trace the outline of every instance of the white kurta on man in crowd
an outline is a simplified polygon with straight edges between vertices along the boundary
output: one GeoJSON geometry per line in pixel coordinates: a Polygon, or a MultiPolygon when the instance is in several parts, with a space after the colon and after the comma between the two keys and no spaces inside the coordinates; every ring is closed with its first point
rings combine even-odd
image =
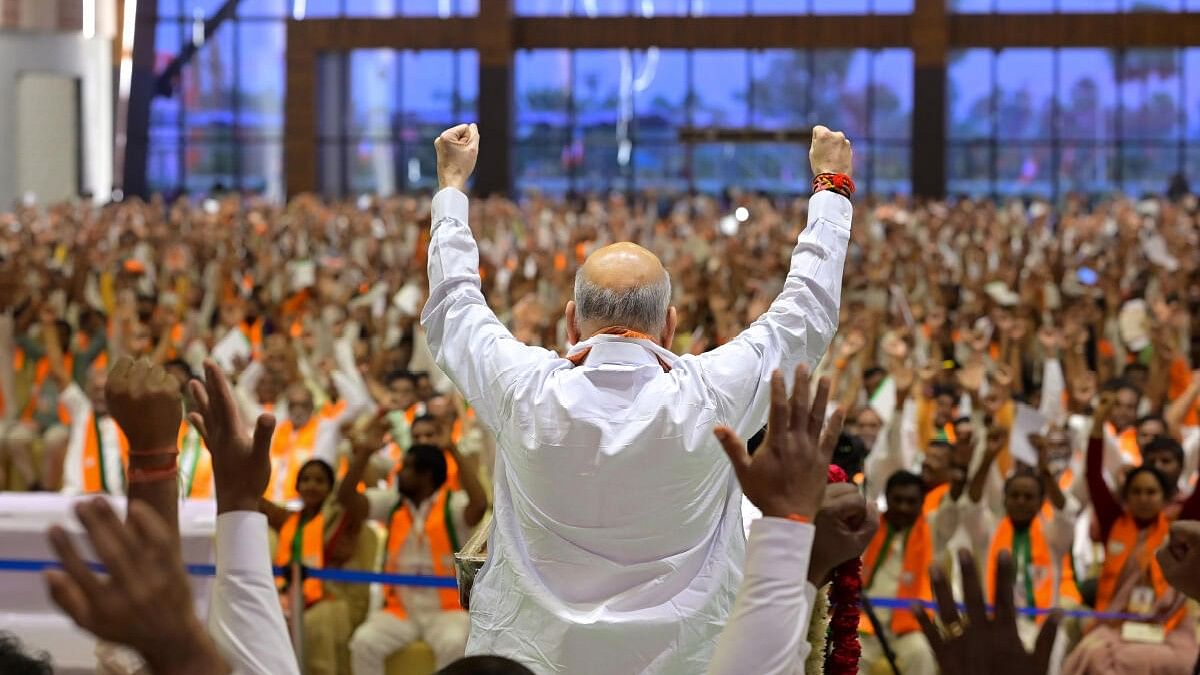
{"type": "MultiPolygon", "coordinates": [[[[498,654],[519,660],[539,673],[704,673],[736,594],[745,557],[740,488],[711,430],[722,423],[746,439],[766,423],[772,371],[791,373],[799,362],[816,365],[836,332],[844,261],[850,233],[851,205],[845,197],[826,190],[810,199],[808,223],[793,252],[786,286],[765,315],[732,341],[704,355],[678,357],[669,351],[677,321],[669,275],[652,253],[632,244],[617,244],[592,253],[577,277],[574,301],[566,306],[568,337],[575,344],[566,357],[518,342],[488,307],[480,286],[478,249],[469,227],[465,186],[477,159],[479,136],[475,126],[460,125],[437,140],[440,192],[434,197],[429,263],[430,296],[421,318],[434,356],[497,438],[493,529],[488,562],[477,578],[471,600],[472,629],[467,654],[498,654]]],[[[816,127],[811,158],[815,173],[850,173],[851,146],[842,134],[816,127]]]]}

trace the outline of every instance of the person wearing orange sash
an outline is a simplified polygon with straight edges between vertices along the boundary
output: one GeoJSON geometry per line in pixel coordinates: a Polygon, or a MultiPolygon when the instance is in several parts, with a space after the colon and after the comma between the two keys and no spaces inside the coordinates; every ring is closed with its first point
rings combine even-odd
{"type": "Polygon", "coordinates": [[[65,455],[61,460],[62,492],[68,494],[85,494],[104,493],[116,496],[124,496],[126,487],[125,470],[128,460],[128,443],[121,429],[109,414],[104,392],[107,376],[104,371],[96,371],[90,377],[87,394],[74,381],[67,384],[62,393],[60,403],[67,412],[69,423],[69,437],[65,455]]]}
{"type": "MultiPolygon", "coordinates": [[[[397,490],[371,490],[358,496],[362,504],[369,504],[370,516],[386,525],[388,533],[386,546],[384,572],[391,574],[413,574],[454,577],[453,554],[461,548],[482,520],[488,507],[486,494],[473,471],[462,472],[463,491],[453,491],[446,485],[447,467],[443,449],[430,445],[413,445],[406,454],[403,467],[397,479],[397,490]]],[[[424,640],[434,652],[437,668],[441,669],[464,655],[470,624],[468,615],[460,606],[457,588],[440,589],[391,586],[385,588],[385,608],[371,614],[355,632],[350,642],[354,675],[382,675],[386,658],[417,640],[424,640]]]]}
{"type": "MultiPolygon", "coordinates": [[[[305,568],[321,569],[342,567],[354,552],[366,513],[357,501],[348,501],[342,491],[334,491],[335,481],[333,469],[323,459],[309,459],[299,469],[294,487],[301,500],[300,511],[287,510],[265,499],[260,500],[259,510],[266,514],[270,527],[279,534],[273,562],[275,566],[288,567],[297,560],[305,568]]],[[[313,675],[349,675],[349,653],[346,646],[352,632],[351,607],[347,598],[331,595],[328,588],[319,580],[307,577],[302,580],[303,608],[293,607],[289,576],[277,578],[281,605],[289,622],[302,615],[305,637],[304,672],[313,675]]],[[[348,473],[347,478],[356,484],[361,477],[361,470],[357,476],[348,473]]]]}
{"type": "MultiPolygon", "coordinates": [[[[923,512],[925,486],[921,477],[907,471],[898,471],[889,478],[885,490],[887,509],[881,517],[881,525],[863,555],[863,580],[864,594],[873,597],[920,599],[930,601],[932,597],[928,570],[933,562],[936,549],[932,529],[923,512]]],[[[933,673],[937,670],[932,654],[915,617],[907,610],[875,610],[900,671],[907,673],[933,673]]],[[[880,642],[874,636],[875,630],[864,611],[859,627],[862,646],[861,672],[871,672],[877,663],[886,667],[880,642]]]]}
{"type": "MultiPolygon", "coordinates": [[[[1064,665],[1063,675],[1086,675],[1140,673],[1186,674],[1191,672],[1197,650],[1194,621],[1189,617],[1184,604],[1186,598],[1167,583],[1155,554],[1166,541],[1169,525],[1164,509],[1167,480],[1156,468],[1143,465],[1130,471],[1123,482],[1119,501],[1105,481],[1103,467],[1104,420],[1108,414],[1098,414],[1090,438],[1087,453],[1087,483],[1106,554],[1097,588],[1096,609],[1102,612],[1134,614],[1148,617],[1143,621],[1106,621],[1095,624],[1064,665]]],[[[1183,517],[1195,518],[1200,508],[1200,498],[1193,496],[1182,508],[1183,517]]],[[[1100,412],[1107,413],[1115,404],[1111,394],[1101,399],[1100,412]]]]}
{"type": "MultiPolygon", "coordinates": [[[[1037,441],[1039,453],[1038,470],[1020,467],[1004,483],[1004,516],[997,520],[982,501],[986,483],[997,453],[996,446],[990,445],[968,488],[968,503],[964,515],[964,524],[975,550],[988,552],[986,559],[989,602],[995,603],[997,589],[994,584],[996,565],[1002,552],[1010,552],[1015,570],[1013,594],[1016,608],[1078,607],[1082,601],[1076,585],[1070,555],[1074,537],[1074,516],[1078,510],[1077,505],[1070,504],[1051,468],[1049,444],[1037,441]]],[[[1034,620],[1021,615],[1016,625],[1026,648],[1032,648],[1037,639],[1044,616],[1034,620]]],[[[1068,645],[1067,635],[1059,634],[1051,661],[1051,672],[1058,672],[1068,645]]]]}
{"type": "Polygon", "coordinates": [[[1181,489],[1180,484],[1183,471],[1185,455],[1182,445],[1174,438],[1159,436],[1142,445],[1143,465],[1155,467],[1167,480],[1167,490],[1164,496],[1166,503],[1164,512],[1168,520],[1174,521],[1178,518],[1191,493],[1181,489]]]}
{"type": "Polygon", "coordinates": [[[1109,446],[1108,451],[1118,453],[1122,463],[1126,465],[1136,465],[1141,463],[1142,459],[1139,443],[1137,410],[1141,400],[1141,393],[1128,383],[1121,383],[1116,389],[1112,407],[1107,416],[1105,428],[1106,442],[1109,446]]]}

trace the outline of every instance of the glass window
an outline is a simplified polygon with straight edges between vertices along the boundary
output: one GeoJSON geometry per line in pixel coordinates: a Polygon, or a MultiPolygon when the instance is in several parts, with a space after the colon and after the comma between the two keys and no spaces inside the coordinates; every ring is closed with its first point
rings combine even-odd
{"type": "Polygon", "coordinates": [[[1123,146],[1121,152],[1121,166],[1122,186],[1127,194],[1137,197],[1147,194],[1162,194],[1167,188],[1171,179],[1181,168],[1182,154],[1180,145],[1148,142],[1146,143],[1128,143],[1123,146]]]}
{"type": "Polygon", "coordinates": [[[949,139],[983,138],[991,136],[994,130],[992,107],[993,101],[993,81],[994,51],[976,48],[952,51],[949,56],[949,65],[947,69],[948,135],[949,139]]]}
{"type": "Polygon", "coordinates": [[[1024,145],[1012,143],[1001,143],[996,152],[996,183],[995,192],[1001,195],[1026,196],[1051,196],[1053,192],[1053,173],[1052,152],[1050,147],[1043,145],[1024,145]]]}
{"type": "Polygon", "coordinates": [[[284,101],[285,83],[284,65],[286,26],[281,22],[242,21],[237,24],[238,44],[238,104],[239,126],[256,134],[265,136],[282,135],[284,123],[284,101]]]}
{"type": "Polygon", "coordinates": [[[240,140],[237,146],[240,154],[239,165],[242,189],[275,200],[282,200],[284,196],[283,165],[283,141],[278,138],[252,138],[240,140]]]}
{"type": "Polygon", "coordinates": [[[1099,13],[1101,12],[1108,13],[1119,11],[1119,0],[1058,0],[1060,12],[1099,13]]]}
{"type": "Polygon", "coordinates": [[[815,50],[813,54],[811,100],[808,118],[809,125],[820,124],[843,131],[849,136],[861,138],[868,134],[868,86],[870,70],[871,52],[864,49],[848,50],[815,50]]]}
{"type": "Polygon", "coordinates": [[[325,18],[338,16],[342,14],[342,3],[349,0],[291,0],[292,6],[292,16],[297,19],[310,18],[325,18]]]}
{"type": "Polygon", "coordinates": [[[235,124],[234,104],[235,80],[234,31],[218,31],[196,54],[183,71],[181,93],[183,104],[187,108],[186,120],[189,130],[211,131],[218,129],[231,129],[235,124]]]}
{"type": "Polygon", "coordinates": [[[908,14],[914,12],[914,5],[913,0],[873,0],[873,11],[878,14],[908,14]]]}
{"type": "Polygon", "coordinates": [[[869,192],[876,194],[909,194],[911,190],[911,151],[908,143],[894,144],[886,144],[875,143],[870,156],[872,167],[868,188],[869,192]]]}
{"type": "Polygon", "coordinates": [[[1181,11],[1182,7],[1182,0],[1122,0],[1123,10],[1132,12],[1145,11],[1170,11],[1172,12],[1181,11]]]}
{"type": "Polygon", "coordinates": [[[385,49],[355,50],[349,54],[349,91],[346,99],[347,117],[347,132],[377,139],[386,139],[392,137],[392,129],[400,110],[400,103],[398,99],[400,58],[399,52],[385,49]]]}
{"type": "Polygon", "coordinates": [[[344,0],[344,15],[354,17],[388,17],[397,16],[402,13],[402,0],[344,0]]]}
{"type": "Polygon", "coordinates": [[[1051,12],[1055,10],[1056,3],[1055,0],[995,0],[995,11],[1002,13],[1032,13],[1051,12]]]}
{"type": "Polygon", "coordinates": [[[812,14],[866,14],[868,11],[870,0],[840,0],[837,2],[826,2],[818,1],[813,3],[812,14]]]}
{"type": "Polygon", "coordinates": [[[1054,51],[1049,49],[1005,49],[997,54],[995,66],[996,90],[996,134],[999,139],[1043,139],[1049,136],[1053,112],[1054,51]]]}
{"type": "Polygon", "coordinates": [[[751,0],[751,10],[753,14],[760,15],[776,15],[780,16],[785,15],[808,14],[810,1],[806,0],[751,0]]]}
{"type": "Polygon", "coordinates": [[[1073,143],[1064,143],[1059,150],[1058,184],[1060,192],[1071,192],[1094,193],[1105,191],[1113,186],[1116,176],[1117,158],[1115,146],[1073,143]]]}
{"type": "Polygon", "coordinates": [[[281,19],[290,17],[294,0],[241,0],[237,9],[237,16],[244,17],[281,19]]]}
{"type": "Polygon", "coordinates": [[[1116,83],[1116,52],[1104,49],[1072,49],[1062,52],[1058,59],[1057,124],[1057,133],[1066,139],[1097,142],[1111,140],[1114,136],[1115,121],[1117,116],[1116,83]]]}
{"type": "Polygon", "coordinates": [[[663,50],[655,49],[633,52],[633,76],[634,132],[639,142],[652,140],[657,142],[676,141],[678,136],[677,129],[688,125],[688,54],[682,50],[663,50]]]}
{"type": "Polygon", "coordinates": [[[871,120],[870,136],[877,139],[909,139],[911,135],[911,124],[913,108],[913,59],[911,49],[888,49],[875,52],[872,57],[870,88],[868,92],[871,120]]]}
{"type": "MultiPolygon", "coordinates": [[[[1184,51],[1184,71],[1185,93],[1184,111],[1187,137],[1192,141],[1200,141],[1200,48],[1189,48],[1184,51]]],[[[1200,9],[1199,4],[1196,9],[1200,9]]]]}
{"type": "Polygon", "coordinates": [[[741,15],[747,14],[749,9],[749,0],[692,0],[691,7],[691,15],[696,16],[741,15]]]}
{"type": "Polygon", "coordinates": [[[1179,138],[1181,134],[1181,112],[1180,108],[1182,81],[1180,51],[1175,49],[1130,49],[1120,54],[1120,66],[1118,70],[1118,84],[1121,102],[1121,134],[1128,138],[1161,139],[1165,140],[1179,138]]]}
{"type": "Polygon", "coordinates": [[[536,16],[565,16],[571,14],[572,0],[514,0],[514,11],[517,15],[536,16]]]}
{"type": "Polygon", "coordinates": [[[747,125],[749,84],[748,55],[745,51],[733,50],[695,50],[692,55],[693,89],[693,120],[697,127],[742,127],[747,125]],[[720,77],[712,77],[712,73],[720,73],[720,77]]]}
{"type": "Polygon", "coordinates": [[[948,148],[947,167],[947,192],[952,195],[978,196],[987,195],[992,192],[992,178],[994,166],[991,143],[985,142],[971,142],[969,143],[951,143],[948,148]]]}
{"type": "Polygon", "coordinates": [[[753,126],[765,129],[797,129],[807,127],[812,85],[811,51],[777,49],[752,52],[752,98],[753,126]]]}

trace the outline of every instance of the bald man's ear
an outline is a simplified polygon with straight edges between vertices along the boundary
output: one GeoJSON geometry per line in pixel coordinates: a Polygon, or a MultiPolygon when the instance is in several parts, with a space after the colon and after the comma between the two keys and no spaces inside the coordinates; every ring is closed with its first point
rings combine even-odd
{"type": "Polygon", "coordinates": [[[669,351],[672,347],[675,333],[677,326],[677,312],[675,306],[669,307],[663,333],[661,337],[661,345],[669,351]]]}
{"type": "Polygon", "coordinates": [[[568,301],[565,312],[566,326],[568,341],[571,344],[576,344],[580,342],[581,336],[581,332],[577,324],[575,315],[576,305],[574,301],[568,301]]]}

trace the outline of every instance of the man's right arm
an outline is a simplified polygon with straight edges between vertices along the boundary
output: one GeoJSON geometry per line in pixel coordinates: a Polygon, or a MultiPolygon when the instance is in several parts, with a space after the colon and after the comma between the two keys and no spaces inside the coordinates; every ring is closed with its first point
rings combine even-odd
{"type": "Polygon", "coordinates": [[[523,344],[498,320],[483,296],[479,271],[479,250],[468,224],[468,200],[465,192],[467,179],[473,171],[479,138],[474,126],[461,125],[444,133],[436,142],[440,190],[432,201],[432,230],[428,253],[429,297],[421,316],[421,325],[426,331],[429,347],[436,361],[463,394],[485,424],[494,429],[501,420],[503,404],[508,388],[534,364],[555,357],[552,352],[523,344]]]}

